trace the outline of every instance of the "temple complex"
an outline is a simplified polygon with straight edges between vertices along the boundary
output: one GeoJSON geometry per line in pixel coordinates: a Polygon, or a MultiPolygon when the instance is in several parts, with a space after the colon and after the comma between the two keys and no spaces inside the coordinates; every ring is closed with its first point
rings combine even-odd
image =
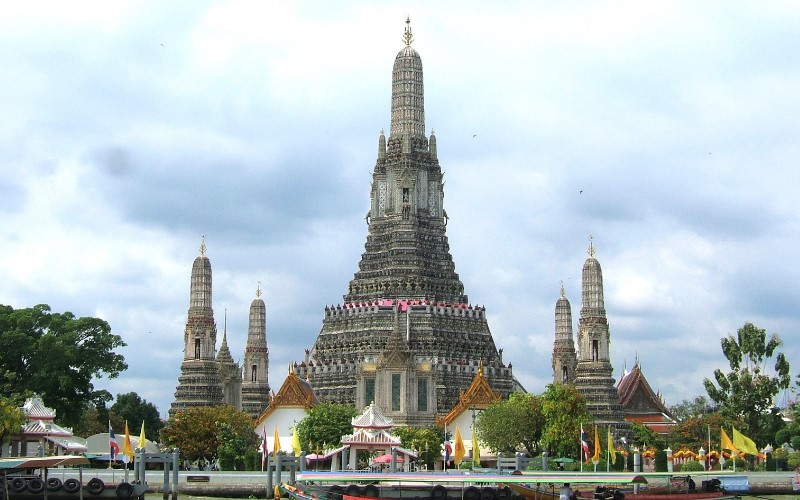
{"type": "MultiPolygon", "coordinates": [[[[494,342],[484,307],[470,304],[452,258],[446,232],[448,217],[444,207],[444,181],[434,133],[426,136],[422,61],[415,48],[408,19],[402,46],[393,63],[389,137],[381,130],[371,184],[365,248],[341,305],[325,306],[320,333],[302,361],[291,363],[286,385],[271,399],[268,378],[269,355],[266,339],[266,309],[259,286],[251,306],[243,368],[235,363],[228,348],[226,327],[218,355],[215,350],[217,333],[211,301],[212,295],[211,267],[204,242],[192,267],[189,310],[184,335],[184,356],[170,416],[180,409],[226,403],[245,410],[256,419],[262,433],[291,431],[298,417],[319,401],[352,405],[384,416],[395,425],[428,426],[436,423],[470,427],[475,412],[521,388],[494,342]]],[[[576,350],[570,303],[562,286],[555,308],[555,336],[552,355],[553,382],[575,385],[599,425],[610,425],[625,437],[629,432],[621,401],[633,412],[637,408],[648,413],[633,420],[643,421],[667,412],[641,375],[622,380],[616,388],[610,358],[610,333],[604,302],[602,270],[590,238],[589,253],[582,270],[582,297],[576,350]]]]}
{"type": "Polygon", "coordinates": [[[260,286],[257,292],[257,297],[251,306],[250,324],[244,362],[249,365],[246,371],[249,377],[247,383],[243,383],[242,369],[233,359],[227,344],[227,328],[225,327],[222,341],[218,355],[216,349],[217,329],[212,306],[212,270],[209,258],[205,255],[206,247],[204,239],[200,251],[192,266],[190,288],[190,302],[184,334],[184,354],[174,400],[169,411],[170,418],[178,411],[190,408],[226,404],[245,410],[255,419],[268,404],[267,351],[266,345],[265,306],[260,297],[260,286]]]}
{"type": "Polygon", "coordinates": [[[510,365],[505,365],[489,330],[485,308],[470,304],[454,265],[446,234],[447,214],[444,208],[443,174],[438,160],[435,134],[425,135],[424,94],[422,60],[412,45],[412,33],[407,21],[403,47],[395,58],[392,76],[390,132],[388,138],[381,132],[378,141],[377,158],[372,175],[365,250],[342,304],[325,308],[322,327],[315,343],[296,368],[298,375],[309,380],[319,398],[325,401],[355,405],[360,411],[374,402],[395,424],[421,426],[433,424],[436,415],[448,412],[458,403],[460,393],[469,387],[481,363],[488,383],[503,396],[518,388],[510,365]]]}

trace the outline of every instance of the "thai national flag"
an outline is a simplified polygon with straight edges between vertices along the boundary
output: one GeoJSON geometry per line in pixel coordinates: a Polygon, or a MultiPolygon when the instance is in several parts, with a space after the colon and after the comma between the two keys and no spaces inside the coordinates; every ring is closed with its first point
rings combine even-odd
{"type": "Polygon", "coordinates": [[[581,446],[585,459],[586,463],[589,463],[589,451],[588,438],[583,429],[581,424],[581,433],[580,437],[581,441],[581,446]]]}
{"type": "Polygon", "coordinates": [[[110,461],[116,461],[118,455],[120,450],[118,443],[117,443],[115,435],[110,423],[109,421],[109,435],[110,457],[110,461]]]}
{"type": "Polygon", "coordinates": [[[445,459],[444,461],[445,465],[449,463],[452,452],[452,447],[450,443],[449,437],[449,433],[445,433],[443,447],[444,445],[445,459]]]}

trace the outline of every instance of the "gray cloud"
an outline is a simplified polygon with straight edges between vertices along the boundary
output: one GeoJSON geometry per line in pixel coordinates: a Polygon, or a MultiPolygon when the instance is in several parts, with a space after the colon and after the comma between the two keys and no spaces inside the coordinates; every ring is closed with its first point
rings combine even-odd
{"type": "MultiPolygon", "coordinates": [[[[236,359],[244,349],[248,307],[259,280],[267,302],[272,385],[280,386],[290,360],[300,360],[319,332],[324,305],[340,302],[364,249],[369,183],[381,128],[388,131],[391,67],[409,9],[418,49],[425,65],[427,129],[436,131],[445,185],[451,251],[472,302],[486,306],[494,338],[527,388],[538,393],[549,379],[554,307],[562,279],[578,325],[581,269],[591,233],[604,270],[616,376],[638,356],[651,383],[671,404],[703,392],[701,380],[724,362],[718,340],[750,320],[787,338],[800,324],[795,305],[800,295],[792,253],[797,245],[797,127],[800,56],[795,49],[800,15],[792,3],[765,10],[744,5],[652,3],[628,6],[624,12],[584,6],[473,5],[468,9],[418,3],[398,9],[345,3],[334,9],[284,6],[259,13],[234,3],[221,5],[189,4],[10,11],[0,22],[0,55],[7,76],[0,84],[5,120],[0,126],[0,273],[0,302],[23,307],[46,301],[55,309],[105,317],[130,345],[123,351],[131,367],[119,380],[99,382],[114,393],[135,390],[167,412],[179,371],[191,265],[205,233],[214,271],[214,305],[220,333],[227,309],[228,342],[236,359]]],[[[798,347],[787,343],[784,351],[795,360],[798,347]]]]}

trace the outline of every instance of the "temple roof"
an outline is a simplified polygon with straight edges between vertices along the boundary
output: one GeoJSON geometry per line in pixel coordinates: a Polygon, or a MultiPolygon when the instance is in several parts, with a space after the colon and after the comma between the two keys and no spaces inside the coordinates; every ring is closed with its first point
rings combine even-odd
{"type": "Polygon", "coordinates": [[[636,413],[643,413],[643,404],[649,407],[650,413],[662,413],[668,416],[670,415],[669,411],[666,407],[661,399],[652,389],[641,370],[640,364],[636,363],[630,372],[622,376],[617,385],[617,391],[620,403],[627,414],[631,410],[636,413]],[[633,401],[639,402],[636,409],[631,408],[633,401]]]}
{"type": "Polygon", "coordinates": [[[50,421],[38,420],[31,420],[23,428],[23,434],[28,435],[54,436],[71,437],[73,434],[70,429],[64,428],[50,421]]]}
{"type": "Polygon", "coordinates": [[[358,429],[354,429],[354,434],[343,436],[342,440],[342,444],[357,444],[364,445],[385,446],[389,447],[400,446],[402,440],[390,434],[384,429],[376,430],[372,430],[365,428],[360,428],[358,429]]]}
{"type": "Polygon", "coordinates": [[[45,406],[41,398],[37,396],[35,396],[26,400],[22,408],[28,420],[53,420],[56,415],[56,411],[45,406]]]}
{"type": "Polygon", "coordinates": [[[352,420],[352,426],[356,429],[391,429],[393,426],[393,420],[384,416],[379,407],[372,402],[370,405],[365,408],[363,413],[352,420]]]}
{"type": "Polygon", "coordinates": [[[464,412],[473,409],[484,409],[502,398],[501,394],[493,391],[484,374],[482,362],[480,363],[476,374],[471,384],[467,390],[460,395],[458,404],[440,421],[444,424],[449,424],[464,412]]]}
{"type": "Polygon", "coordinates": [[[262,421],[278,408],[297,407],[310,409],[318,405],[319,401],[313,389],[309,383],[300,379],[293,371],[290,370],[283,384],[277,393],[272,396],[268,406],[257,419],[258,423],[262,421]]]}

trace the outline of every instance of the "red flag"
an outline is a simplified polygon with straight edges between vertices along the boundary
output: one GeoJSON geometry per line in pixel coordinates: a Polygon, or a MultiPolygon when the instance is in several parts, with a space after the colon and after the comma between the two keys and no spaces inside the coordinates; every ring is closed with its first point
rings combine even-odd
{"type": "Polygon", "coordinates": [[[120,449],[116,439],[115,435],[111,426],[110,421],[109,422],[109,435],[110,457],[110,461],[115,461],[119,453],[120,449]]]}
{"type": "Polygon", "coordinates": [[[581,433],[580,437],[581,443],[581,447],[585,456],[586,463],[589,464],[589,451],[588,438],[583,429],[582,424],[581,425],[581,433]]]}
{"type": "Polygon", "coordinates": [[[263,434],[262,443],[262,471],[264,470],[267,453],[267,439],[265,426],[262,430],[263,434]]]}

